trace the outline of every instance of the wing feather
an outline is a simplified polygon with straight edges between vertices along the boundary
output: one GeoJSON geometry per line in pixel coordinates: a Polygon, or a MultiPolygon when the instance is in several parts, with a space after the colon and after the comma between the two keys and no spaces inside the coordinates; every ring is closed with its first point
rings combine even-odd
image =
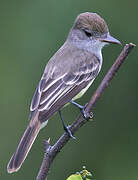
{"type": "Polygon", "coordinates": [[[97,75],[99,71],[99,61],[95,56],[95,59],[89,63],[85,63],[75,69],[74,68],[70,69],[71,70],[67,72],[62,75],[57,76],[47,76],[47,73],[45,72],[41,79],[37,89],[36,89],[31,105],[30,110],[33,111],[37,110],[41,112],[40,116],[44,114],[48,117],[53,113],[57,111],[57,107],[59,109],[76,95],[84,88],[88,85],[90,81],[94,79],[97,75]]]}
{"type": "Polygon", "coordinates": [[[30,111],[35,111],[39,105],[40,100],[41,96],[41,92],[40,94],[38,88],[40,87],[37,87],[34,94],[31,104],[30,109],[30,111]]]}
{"type": "Polygon", "coordinates": [[[62,89],[63,84],[61,80],[58,81],[50,87],[47,91],[43,91],[42,94],[40,102],[40,104],[41,106],[44,102],[45,104],[45,100],[46,101],[53,96],[54,96],[55,92],[56,93],[61,89],[62,89]]]}
{"type": "Polygon", "coordinates": [[[63,106],[72,99],[72,97],[76,96],[80,91],[88,85],[89,81],[85,82],[82,83],[82,84],[78,86],[74,86],[68,90],[68,91],[58,98],[59,99],[55,101],[49,110],[40,111],[42,112],[39,115],[39,120],[42,122],[48,119],[63,106]]]}

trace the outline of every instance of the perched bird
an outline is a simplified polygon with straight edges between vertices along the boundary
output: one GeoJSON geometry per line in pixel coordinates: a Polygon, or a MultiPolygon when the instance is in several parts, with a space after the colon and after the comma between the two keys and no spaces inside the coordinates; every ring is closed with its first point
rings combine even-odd
{"type": "MultiPolygon", "coordinates": [[[[77,104],[74,100],[82,96],[90,86],[100,71],[102,64],[102,56],[101,51],[104,46],[110,43],[121,44],[118,40],[112,37],[109,32],[108,27],[105,21],[98,14],[94,13],[87,12],[79,15],[76,19],[63,46],[59,49],[49,61],[45,68],[44,72],[36,90],[34,94],[30,108],[30,120],[29,124],[26,129],[15,152],[10,160],[7,168],[9,173],[12,173],[19,170],[25,159],[29,151],[41,128],[47,124],[48,120],[55,112],[59,111],[61,116],[61,109],[66,103],[70,102],[74,104],[83,109],[82,107],[77,104]]],[[[63,122],[65,131],[66,130],[71,137],[72,135],[68,128],[63,122]]]]}

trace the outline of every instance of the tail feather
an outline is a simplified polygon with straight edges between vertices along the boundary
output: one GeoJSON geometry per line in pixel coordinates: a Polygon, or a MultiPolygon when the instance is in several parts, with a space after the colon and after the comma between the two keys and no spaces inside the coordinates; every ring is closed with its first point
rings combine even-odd
{"type": "Polygon", "coordinates": [[[16,151],[11,158],[7,167],[8,173],[11,173],[19,170],[19,169],[23,163],[26,157],[29,152],[30,148],[31,148],[33,143],[37,136],[41,128],[41,124],[38,120],[32,123],[30,121],[30,123],[25,131],[23,136],[16,150],[16,151]]]}

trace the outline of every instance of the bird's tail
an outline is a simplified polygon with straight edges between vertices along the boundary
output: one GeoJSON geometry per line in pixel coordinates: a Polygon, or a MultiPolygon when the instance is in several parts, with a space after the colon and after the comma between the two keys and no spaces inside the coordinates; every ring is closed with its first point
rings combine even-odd
{"type": "Polygon", "coordinates": [[[37,117],[34,117],[38,119],[33,119],[33,121],[31,120],[24,133],[23,137],[22,137],[18,146],[15,153],[14,153],[9,162],[7,167],[8,173],[12,173],[18,171],[23,163],[27,155],[31,148],[33,143],[37,136],[41,128],[41,124],[37,117]]]}

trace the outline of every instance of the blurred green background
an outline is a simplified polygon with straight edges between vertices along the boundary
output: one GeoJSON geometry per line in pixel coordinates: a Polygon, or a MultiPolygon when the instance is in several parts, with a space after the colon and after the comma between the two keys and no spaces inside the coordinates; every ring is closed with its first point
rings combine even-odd
{"type": "MultiPolygon", "coordinates": [[[[5,180],[15,180],[34,179],[37,175],[43,157],[44,149],[43,141],[50,137],[52,145],[59,138],[63,131],[58,113],[51,118],[47,127],[41,131],[31,151],[19,172],[12,174],[8,174],[6,169],[8,161],[15,150],[20,139],[28,123],[29,108],[32,97],[46,64],[49,59],[60,47],[64,42],[75,19],[78,14],[86,11],[98,13],[107,21],[111,34],[122,42],[123,45],[130,42],[138,44],[138,1],[134,0],[124,0],[120,1],[108,0],[99,1],[93,0],[38,0],[0,0],[0,93],[0,119],[1,123],[0,130],[0,179],[5,180]]],[[[94,121],[85,125],[75,135],[77,139],[69,142],[59,154],[53,164],[48,179],[57,179],[64,180],[71,174],[82,169],[84,164],[90,172],[94,172],[96,179],[105,180],[138,180],[138,97],[138,56],[136,47],[122,67],[117,75],[96,105],[94,111],[94,121]]],[[[114,45],[106,47],[103,51],[104,61],[102,70],[92,87],[88,91],[78,102],[84,104],[87,102],[120,52],[122,47],[114,45]]],[[[63,110],[65,120],[69,123],[73,122],[79,112],[74,106],[69,106],[63,110]]]]}

